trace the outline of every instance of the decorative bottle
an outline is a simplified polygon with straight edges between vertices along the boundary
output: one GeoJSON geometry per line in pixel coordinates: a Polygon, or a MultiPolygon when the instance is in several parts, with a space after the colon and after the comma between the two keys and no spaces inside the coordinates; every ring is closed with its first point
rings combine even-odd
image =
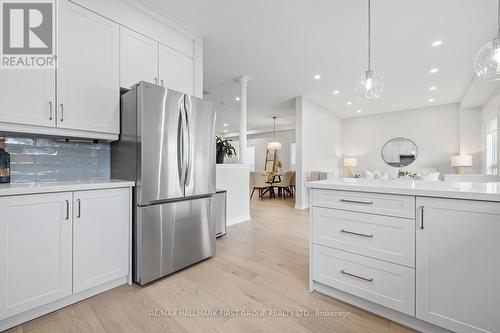
{"type": "Polygon", "coordinates": [[[5,151],[5,139],[0,137],[0,183],[10,183],[10,154],[5,151]]]}

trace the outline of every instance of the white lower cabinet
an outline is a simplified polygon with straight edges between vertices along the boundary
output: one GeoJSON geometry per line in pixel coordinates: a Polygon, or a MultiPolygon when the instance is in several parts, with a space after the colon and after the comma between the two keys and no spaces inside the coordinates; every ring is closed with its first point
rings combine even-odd
{"type": "Polygon", "coordinates": [[[129,212],[126,208],[128,204],[128,192],[121,189],[103,190],[75,192],[73,244],[73,292],[76,293],[115,279],[127,275],[128,267],[128,226],[129,212]]]}
{"type": "Polygon", "coordinates": [[[417,223],[419,227],[416,232],[416,265],[417,269],[416,280],[416,314],[418,318],[456,332],[500,332],[500,266],[498,258],[500,251],[500,203],[442,199],[417,198],[417,207],[423,207],[422,224],[417,223]]]}
{"type": "MultiPolygon", "coordinates": [[[[9,318],[34,310],[37,315],[52,311],[51,304],[95,287],[102,288],[103,284],[114,282],[122,277],[124,283],[129,271],[130,188],[118,188],[85,191],[0,197],[0,330],[24,320],[9,318]],[[49,306],[48,310],[39,310],[44,305],[49,306]],[[1,323],[5,318],[9,323],[1,323]]],[[[30,320],[34,315],[26,315],[30,320]]]]}
{"type": "Polygon", "coordinates": [[[415,270],[407,267],[382,261],[319,245],[312,245],[312,255],[314,263],[312,274],[314,280],[382,305],[395,310],[411,315],[415,314],[415,270]]]}
{"type": "Polygon", "coordinates": [[[0,198],[0,320],[12,316],[70,295],[72,291],[72,234],[71,209],[72,193],[58,193],[0,198]]]}

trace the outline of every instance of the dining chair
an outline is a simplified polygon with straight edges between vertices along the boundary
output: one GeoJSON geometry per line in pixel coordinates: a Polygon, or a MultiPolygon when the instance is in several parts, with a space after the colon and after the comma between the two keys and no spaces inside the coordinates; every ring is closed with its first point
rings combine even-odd
{"type": "Polygon", "coordinates": [[[278,190],[278,195],[282,194],[284,200],[286,197],[286,193],[287,193],[292,197],[293,197],[293,193],[291,187],[292,179],[294,176],[295,172],[293,171],[286,171],[284,175],[281,182],[277,183],[274,186],[279,189],[278,190]]]}
{"type": "Polygon", "coordinates": [[[296,189],[296,173],[294,170],[293,173],[292,179],[290,185],[291,191],[292,189],[292,194],[295,193],[296,189]]]}
{"type": "Polygon", "coordinates": [[[253,188],[251,194],[250,199],[252,199],[255,191],[257,188],[259,195],[259,199],[263,199],[264,195],[269,192],[270,193],[273,188],[272,188],[271,184],[266,181],[268,181],[268,177],[267,175],[262,173],[263,172],[251,172],[250,175],[251,183],[253,188]]]}

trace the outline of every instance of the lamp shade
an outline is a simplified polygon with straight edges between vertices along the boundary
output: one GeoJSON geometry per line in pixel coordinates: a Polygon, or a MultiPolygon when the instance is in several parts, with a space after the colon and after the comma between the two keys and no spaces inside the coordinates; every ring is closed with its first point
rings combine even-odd
{"type": "Polygon", "coordinates": [[[277,141],[271,141],[273,142],[269,142],[267,148],[269,149],[273,149],[277,150],[282,148],[282,143],[277,141]]]}
{"type": "Polygon", "coordinates": [[[469,167],[473,166],[473,160],[472,155],[453,155],[455,156],[451,156],[450,162],[452,167],[469,167]]]}
{"type": "Polygon", "coordinates": [[[347,167],[356,167],[357,165],[357,158],[344,158],[344,166],[347,167]]]}

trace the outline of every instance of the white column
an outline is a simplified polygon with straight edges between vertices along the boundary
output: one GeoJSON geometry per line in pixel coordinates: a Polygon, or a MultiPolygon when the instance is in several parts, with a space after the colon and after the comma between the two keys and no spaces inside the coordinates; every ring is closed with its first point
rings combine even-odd
{"type": "Polygon", "coordinates": [[[240,131],[239,140],[239,159],[240,163],[244,163],[247,144],[247,93],[246,95],[247,89],[247,84],[250,79],[251,78],[245,75],[238,77],[237,79],[240,84],[240,124],[239,133],[240,131]]]}

